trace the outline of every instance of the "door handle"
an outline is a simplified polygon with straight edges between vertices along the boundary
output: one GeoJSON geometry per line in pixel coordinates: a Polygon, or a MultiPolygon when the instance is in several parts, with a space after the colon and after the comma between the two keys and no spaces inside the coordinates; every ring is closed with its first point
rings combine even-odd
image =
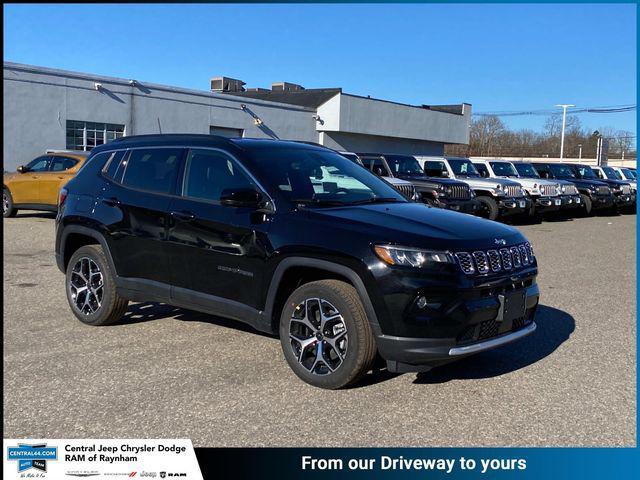
{"type": "Polygon", "coordinates": [[[114,197],[109,197],[111,198],[103,198],[102,201],[105,204],[109,206],[117,206],[121,205],[121,203],[118,199],[114,197]]]}
{"type": "Polygon", "coordinates": [[[196,216],[193,212],[187,211],[172,211],[170,214],[172,218],[182,221],[190,221],[195,220],[196,216]]]}

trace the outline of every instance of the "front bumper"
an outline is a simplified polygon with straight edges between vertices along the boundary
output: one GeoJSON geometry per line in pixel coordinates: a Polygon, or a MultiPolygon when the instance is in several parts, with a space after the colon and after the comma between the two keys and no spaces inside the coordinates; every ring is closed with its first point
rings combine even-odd
{"type": "Polygon", "coordinates": [[[595,209],[599,209],[610,208],[616,204],[616,200],[613,194],[608,195],[591,195],[592,207],[595,209]]]}
{"type": "Polygon", "coordinates": [[[615,196],[615,202],[617,206],[622,207],[630,206],[635,204],[636,202],[636,195],[632,194],[620,194],[615,196]]]}
{"type": "Polygon", "coordinates": [[[523,213],[529,211],[532,205],[532,200],[528,198],[524,197],[509,197],[505,198],[498,199],[498,204],[500,212],[500,215],[510,215],[523,213]]]}
{"type": "Polygon", "coordinates": [[[579,194],[573,195],[561,195],[561,209],[567,209],[582,208],[583,206],[582,200],[579,194]]]}
{"type": "Polygon", "coordinates": [[[545,212],[551,212],[556,211],[560,209],[562,204],[562,200],[559,196],[553,197],[548,197],[538,197],[534,198],[536,212],[542,213],[545,212]]]}
{"type": "MultiPolygon", "coordinates": [[[[532,276],[527,279],[513,283],[510,288],[504,281],[497,287],[482,291],[481,295],[462,295],[461,299],[443,307],[445,312],[443,316],[424,323],[426,332],[440,333],[444,330],[448,335],[419,338],[394,336],[382,334],[377,335],[377,344],[380,355],[386,360],[388,370],[396,372],[425,371],[439,365],[445,364],[463,357],[499,346],[521,338],[533,332],[536,327],[534,319],[539,300],[539,289],[532,276]],[[512,295],[523,295],[523,314],[514,318],[513,312],[507,316],[505,302],[512,295]]],[[[474,292],[479,293],[480,288],[474,292]]]]}
{"type": "Polygon", "coordinates": [[[479,207],[479,202],[474,199],[462,200],[450,199],[441,197],[438,200],[439,207],[442,208],[460,212],[463,213],[473,214],[476,213],[479,207]]]}

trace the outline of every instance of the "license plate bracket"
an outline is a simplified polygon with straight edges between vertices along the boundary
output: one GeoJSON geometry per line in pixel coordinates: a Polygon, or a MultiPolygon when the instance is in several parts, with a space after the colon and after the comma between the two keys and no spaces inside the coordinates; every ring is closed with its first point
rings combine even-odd
{"type": "Polygon", "coordinates": [[[516,291],[510,292],[503,295],[499,295],[499,299],[501,304],[498,315],[497,321],[511,322],[516,319],[524,316],[526,309],[526,290],[518,290],[516,291]]]}

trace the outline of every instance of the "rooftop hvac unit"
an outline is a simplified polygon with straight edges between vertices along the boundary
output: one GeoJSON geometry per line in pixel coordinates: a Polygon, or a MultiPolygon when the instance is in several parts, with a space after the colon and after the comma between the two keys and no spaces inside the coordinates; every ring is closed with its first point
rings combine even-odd
{"type": "Polygon", "coordinates": [[[245,83],[241,80],[228,77],[215,77],[211,79],[211,90],[215,92],[243,92],[245,83]]]}
{"type": "Polygon", "coordinates": [[[303,89],[305,88],[300,85],[287,82],[275,82],[277,83],[272,83],[272,91],[300,91],[305,90],[303,89]]]}

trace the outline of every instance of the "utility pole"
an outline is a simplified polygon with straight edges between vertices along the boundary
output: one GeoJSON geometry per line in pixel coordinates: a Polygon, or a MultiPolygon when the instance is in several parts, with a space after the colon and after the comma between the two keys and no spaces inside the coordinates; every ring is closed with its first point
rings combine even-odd
{"type": "Polygon", "coordinates": [[[561,105],[556,105],[556,107],[561,107],[563,110],[562,124],[561,139],[561,144],[560,157],[561,161],[563,159],[564,147],[565,125],[566,125],[566,116],[567,108],[571,107],[575,107],[575,105],[571,104],[559,104],[561,105]]]}

